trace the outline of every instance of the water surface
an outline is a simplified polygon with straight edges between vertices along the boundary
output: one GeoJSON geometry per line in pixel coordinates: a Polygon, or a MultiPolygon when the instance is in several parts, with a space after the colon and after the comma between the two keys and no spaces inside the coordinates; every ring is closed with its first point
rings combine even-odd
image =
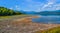
{"type": "Polygon", "coordinates": [[[43,23],[51,23],[56,24],[60,24],[60,16],[41,16],[38,18],[32,18],[32,22],[43,23]]]}

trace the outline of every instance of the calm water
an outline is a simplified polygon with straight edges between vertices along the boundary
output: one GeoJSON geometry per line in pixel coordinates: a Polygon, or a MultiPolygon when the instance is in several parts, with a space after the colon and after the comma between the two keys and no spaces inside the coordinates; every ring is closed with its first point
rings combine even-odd
{"type": "Polygon", "coordinates": [[[38,18],[32,18],[32,22],[43,23],[49,23],[60,24],[60,16],[41,16],[38,18]]]}

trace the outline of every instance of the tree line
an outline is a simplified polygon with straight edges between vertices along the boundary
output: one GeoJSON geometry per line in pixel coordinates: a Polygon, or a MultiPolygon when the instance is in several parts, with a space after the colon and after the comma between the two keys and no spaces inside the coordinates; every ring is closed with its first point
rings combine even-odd
{"type": "Polygon", "coordinates": [[[4,7],[0,7],[0,16],[4,16],[13,15],[19,15],[23,13],[16,11],[15,11],[4,7]]]}

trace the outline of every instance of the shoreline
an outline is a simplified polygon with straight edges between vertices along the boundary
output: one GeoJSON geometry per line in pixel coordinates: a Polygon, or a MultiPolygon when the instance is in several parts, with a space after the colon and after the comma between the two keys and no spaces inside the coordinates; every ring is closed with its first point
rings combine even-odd
{"type": "Polygon", "coordinates": [[[60,24],[50,24],[52,23],[48,24],[42,23],[32,22],[32,20],[30,19],[34,18],[38,18],[38,16],[31,16],[33,17],[29,17],[21,18],[21,20],[17,20],[17,21],[21,21],[24,22],[22,21],[27,22],[39,25],[39,24],[49,26],[50,25],[51,27],[55,26],[53,27],[60,26],[60,24]]]}
{"type": "Polygon", "coordinates": [[[10,29],[12,33],[13,32],[18,32],[21,31],[19,32],[24,33],[26,30],[26,33],[30,33],[29,32],[33,33],[37,31],[41,31],[49,29],[60,26],[60,24],[45,24],[32,22],[32,20],[30,19],[34,18],[38,18],[38,15],[37,17],[35,16],[29,16],[31,17],[27,17],[15,19],[13,21],[9,22],[0,22],[1,26],[0,29],[1,27],[1,32],[0,33],[3,31],[10,32],[8,29],[10,29]],[[16,31],[14,30],[17,29],[16,31]],[[3,28],[3,29],[2,30],[2,28],[3,28]],[[7,28],[7,29],[6,30],[6,28],[7,28]],[[5,29],[5,30],[4,31],[4,29],[5,29]],[[23,30],[25,31],[22,31],[23,30]]]}

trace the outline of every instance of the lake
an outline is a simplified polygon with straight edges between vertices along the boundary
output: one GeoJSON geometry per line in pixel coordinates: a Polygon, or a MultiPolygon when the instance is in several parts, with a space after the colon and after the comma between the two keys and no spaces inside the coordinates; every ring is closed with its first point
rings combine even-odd
{"type": "Polygon", "coordinates": [[[46,23],[49,24],[47,23],[52,24],[60,24],[60,16],[39,16],[39,18],[32,18],[32,22],[42,23],[46,23]]]}

